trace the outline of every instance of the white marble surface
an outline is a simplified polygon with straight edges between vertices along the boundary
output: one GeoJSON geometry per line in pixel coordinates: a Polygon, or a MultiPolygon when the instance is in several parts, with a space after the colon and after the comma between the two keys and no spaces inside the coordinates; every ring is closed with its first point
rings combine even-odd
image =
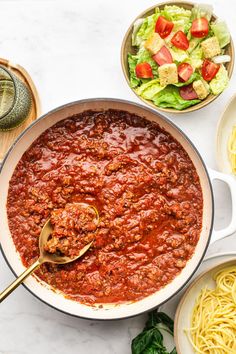
{"type": "MultiPolygon", "coordinates": [[[[23,65],[31,74],[38,88],[42,101],[43,112],[70,101],[90,97],[119,97],[139,102],[127,85],[123,77],[119,60],[121,40],[130,22],[144,9],[158,2],[153,0],[135,0],[117,1],[105,0],[45,1],[0,0],[0,56],[10,59],[23,65]]],[[[131,319],[115,322],[94,322],[73,318],[53,310],[36,299],[21,287],[0,306],[0,354],[37,354],[53,352],[59,354],[126,354],[130,353],[130,341],[144,325],[145,315],[131,319]]],[[[178,116],[171,115],[170,118],[184,130],[193,141],[210,167],[216,168],[214,153],[216,124],[225,104],[235,91],[236,79],[234,75],[228,89],[210,106],[195,113],[178,116]]],[[[225,226],[230,217],[230,199],[226,188],[219,184],[215,186],[216,202],[216,219],[217,227],[225,226]]],[[[207,0],[214,5],[215,12],[227,20],[233,37],[236,43],[236,31],[235,20],[236,2],[232,0],[207,0]]],[[[212,253],[225,250],[236,250],[234,235],[211,246],[208,252],[212,253]]],[[[13,280],[13,276],[0,255],[0,288],[2,289],[13,280]]]]}

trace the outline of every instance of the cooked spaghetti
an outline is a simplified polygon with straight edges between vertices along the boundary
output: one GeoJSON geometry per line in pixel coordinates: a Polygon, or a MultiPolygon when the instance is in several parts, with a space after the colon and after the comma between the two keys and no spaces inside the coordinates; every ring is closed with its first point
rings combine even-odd
{"type": "Polygon", "coordinates": [[[231,134],[228,141],[228,155],[231,166],[232,171],[235,175],[236,173],[236,125],[234,125],[231,134]]]}
{"type": "Polygon", "coordinates": [[[191,318],[191,328],[186,330],[189,339],[196,353],[213,354],[236,354],[236,266],[231,266],[217,272],[213,278],[216,283],[216,289],[203,288],[196,301],[191,318]]]}

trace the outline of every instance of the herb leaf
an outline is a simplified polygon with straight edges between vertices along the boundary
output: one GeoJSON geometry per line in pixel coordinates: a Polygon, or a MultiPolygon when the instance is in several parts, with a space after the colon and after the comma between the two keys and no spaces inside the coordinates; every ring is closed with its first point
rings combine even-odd
{"type": "MultiPolygon", "coordinates": [[[[162,312],[153,311],[148,314],[148,319],[142,332],[137,336],[133,339],[131,347],[132,351],[132,354],[170,354],[165,347],[163,343],[163,336],[160,330],[161,329],[165,330],[173,335],[174,326],[174,322],[169,316],[162,312]]],[[[175,347],[170,353],[171,354],[177,354],[175,347]]]]}
{"type": "Polygon", "coordinates": [[[173,335],[174,329],[174,321],[166,314],[162,312],[157,312],[156,314],[158,321],[158,323],[161,323],[165,325],[171,332],[173,335]]]}
{"type": "Polygon", "coordinates": [[[177,354],[176,348],[175,348],[169,353],[172,354],[177,354]]]}
{"type": "Polygon", "coordinates": [[[143,354],[145,350],[146,349],[150,348],[155,338],[155,336],[154,334],[156,330],[153,328],[154,329],[146,330],[145,330],[138,335],[138,336],[133,339],[132,344],[132,354],[143,354]]]}
{"type": "Polygon", "coordinates": [[[149,329],[155,327],[160,321],[157,314],[157,311],[153,311],[148,313],[148,319],[145,325],[145,329],[149,329]]]}

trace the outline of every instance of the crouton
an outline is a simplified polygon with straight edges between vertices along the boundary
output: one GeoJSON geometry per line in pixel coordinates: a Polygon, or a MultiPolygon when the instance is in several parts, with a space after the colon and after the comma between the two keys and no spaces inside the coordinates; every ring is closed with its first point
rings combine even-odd
{"type": "Polygon", "coordinates": [[[176,64],[172,63],[173,64],[167,64],[161,65],[158,69],[159,76],[160,80],[160,84],[161,86],[165,86],[169,84],[173,84],[178,82],[178,77],[177,68],[176,64]]]}
{"type": "Polygon", "coordinates": [[[193,88],[195,91],[198,97],[198,98],[202,100],[208,96],[209,92],[209,85],[203,80],[198,80],[193,82],[193,88]]]}
{"type": "Polygon", "coordinates": [[[215,56],[220,54],[221,53],[221,49],[217,37],[214,36],[207,39],[202,42],[201,45],[205,58],[211,58],[215,56]]]}
{"type": "Polygon", "coordinates": [[[145,48],[150,51],[153,55],[157,53],[162,47],[165,43],[163,39],[159,36],[159,34],[154,32],[145,42],[144,45],[145,48]]]}

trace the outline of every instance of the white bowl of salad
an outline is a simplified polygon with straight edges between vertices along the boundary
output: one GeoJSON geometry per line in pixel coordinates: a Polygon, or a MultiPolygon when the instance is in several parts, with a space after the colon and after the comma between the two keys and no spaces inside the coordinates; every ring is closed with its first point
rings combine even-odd
{"type": "Polygon", "coordinates": [[[174,1],[160,4],[149,9],[136,18],[128,30],[123,41],[121,53],[122,68],[128,84],[138,97],[153,108],[169,112],[180,113],[193,111],[203,107],[210,103],[226,89],[233,71],[234,61],[234,49],[231,37],[226,23],[213,14],[213,7],[209,5],[174,1]]]}

